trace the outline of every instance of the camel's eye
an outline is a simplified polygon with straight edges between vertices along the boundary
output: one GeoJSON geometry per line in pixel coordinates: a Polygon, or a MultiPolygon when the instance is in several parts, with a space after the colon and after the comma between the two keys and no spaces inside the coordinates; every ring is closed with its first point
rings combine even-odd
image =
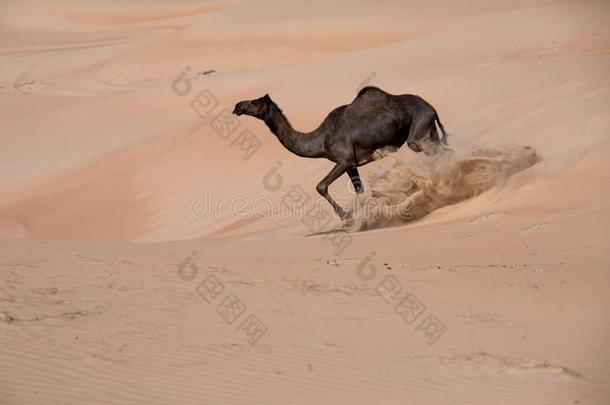
{"type": "Polygon", "coordinates": [[[266,108],[267,103],[266,103],[264,99],[255,99],[253,103],[255,107],[261,111],[266,108]]]}

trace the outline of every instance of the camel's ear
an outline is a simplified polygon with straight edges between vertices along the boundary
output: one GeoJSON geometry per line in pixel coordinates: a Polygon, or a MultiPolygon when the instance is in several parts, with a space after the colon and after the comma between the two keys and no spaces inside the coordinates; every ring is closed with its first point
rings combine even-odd
{"type": "Polygon", "coordinates": [[[271,99],[268,93],[266,95],[265,93],[264,99],[269,100],[270,102],[271,99]]]}

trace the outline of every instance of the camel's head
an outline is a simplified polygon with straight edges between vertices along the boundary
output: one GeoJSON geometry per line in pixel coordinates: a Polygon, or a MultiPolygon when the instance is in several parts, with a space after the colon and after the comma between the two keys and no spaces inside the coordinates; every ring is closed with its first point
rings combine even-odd
{"type": "Polygon", "coordinates": [[[243,114],[252,116],[260,119],[264,119],[267,115],[273,102],[272,101],[268,94],[257,99],[251,100],[246,100],[236,103],[233,113],[238,116],[243,114]]]}

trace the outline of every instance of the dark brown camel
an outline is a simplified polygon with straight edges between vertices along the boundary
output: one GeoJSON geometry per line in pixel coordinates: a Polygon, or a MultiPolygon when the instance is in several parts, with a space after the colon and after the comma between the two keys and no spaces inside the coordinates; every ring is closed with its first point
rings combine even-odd
{"type": "Polygon", "coordinates": [[[317,190],[332,206],[341,219],[346,217],[346,211],[341,208],[328,193],[328,186],[344,173],[348,174],[357,193],[362,193],[363,189],[357,168],[374,160],[373,155],[376,150],[386,147],[400,148],[405,142],[415,152],[423,152],[429,155],[446,148],[446,134],[435,109],[421,97],[414,95],[391,95],[376,87],[365,87],[358,94],[351,104],[338,107],[329,114],[317,129],[308,134],[295,131],[280,109],[267,94],[259,99],[242,101],[236,104],[233,113],[237,115],[245,114],[263,120],[271,131],[288,150],[299,156],[313,158],[326,158],[336,163],[333,169],[317,186],[317,190]],[[440,140],[435,123],[438,123],[443,135],[440,140]]]}

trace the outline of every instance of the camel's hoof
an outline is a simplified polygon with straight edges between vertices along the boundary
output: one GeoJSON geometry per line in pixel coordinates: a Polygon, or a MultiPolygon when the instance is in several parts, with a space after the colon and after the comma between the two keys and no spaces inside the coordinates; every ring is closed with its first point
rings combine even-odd
{"type": "Polygon", "coordinates": [[[422,151],[422,150],[419,145],[413,142],[407,144],[409,148],[413,150],[414,152],[418,153],[422,151]]]}
{"type": "Polygon", "coordinates": [[[352,214],[349,212],[343,210],[336,212],[338,216],[339,216],[342,221],[353,218],[352,217],[352,214]]]}
{"type": "Polygon", "coordinates": [[[355,193],[360,194],[364,191],[364,187],[362,182],[361,179],[357,178],[352,178],[352,185],[355,193]]]}
{"type": "Polygon", "coordinates": [[[352,228],[355,224],[355,219],[349,212],[348,214],[342,217],[341,220],[343,228],[352,228]]]}

